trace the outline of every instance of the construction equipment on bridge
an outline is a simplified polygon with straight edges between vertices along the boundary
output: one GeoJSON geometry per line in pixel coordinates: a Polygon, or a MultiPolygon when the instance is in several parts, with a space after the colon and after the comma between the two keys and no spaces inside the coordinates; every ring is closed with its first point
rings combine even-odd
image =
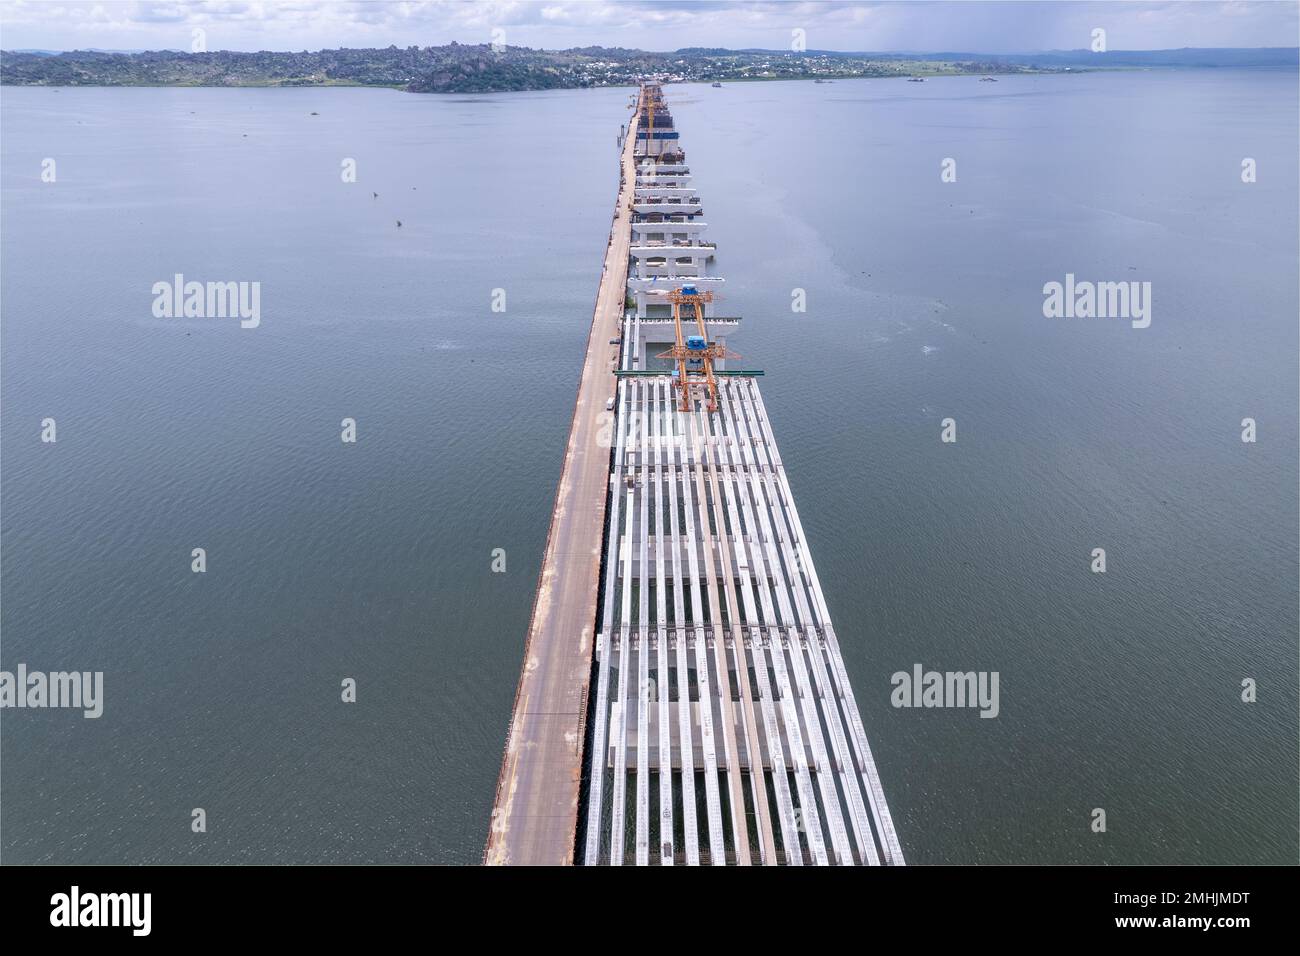
{"type": "Polygon", "coordinates": [[[673,387],[679,391],[679,411],[691,411],[692,389],[703,389],[709,413],[718,411],[718,389],[713,364],[715,360],[741,357],[718,344],[708,342],[703,305],[713,300],[713,291],[699,292],[693,284],[686,284],[666,295],[672,306],[676,343],[671,349],[661,353],[656,357],[673,359],[677,366],[673,373],[673,387]],[[693,310],[698,334],[684,335],[681,312],[683,304],[693,310]]]}

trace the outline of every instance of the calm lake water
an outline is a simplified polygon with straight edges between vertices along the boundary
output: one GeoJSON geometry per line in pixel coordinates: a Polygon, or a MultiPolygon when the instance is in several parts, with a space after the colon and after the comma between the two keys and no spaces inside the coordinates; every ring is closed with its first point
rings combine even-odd
{"type": "MultiPolygon", "coordinates": [[[[629,90],[433,97],[378,90],[3,89],[0,94],[3,667],[105,671],[104,717],[89,721],[70,711],[3,711],[0,850],[6,862],[476,862],[480,857],[617,182],[615,140],[629,90]],[[261,326],[241,330],[238,319],[154,318],[152,286],[179,273],[189,279],[261,282],[261,326]],[[357,443],[340,442],[342,418],[357,420],[357,443]],[[45,417],[57,419],[57,444],[39,441],[45,417]],[[208,833],[190,832],[194,807],[207,810],[208,833]],[[490,573],[493,549],[506,549],[507,573],[490,573]],[[190,572],[195,547],[207,549],[207,573],[190,572]],[[357,680],[357,704],[339,701],[346,677],[357,680]],[[41,182],[43,159],[56,160],[57,182],[41,182]]],[[[762,387],[909,862],[1295,862],[1297,850],[1297,414],[1298,108],[1296,74],[1193,71],[1035,77],[669,87],[668,92],[727,281],[725,313],[747,317],[730,345],[767,374],[762,387]],[[928,669],[998,671],[1001,714],[892,708],[890,675],[919,663],[928,669]],[[1082,280],[1152,282],[1152,322],[1044,318],[1042,285],[1070,273],[1082,280]],[[1094,547],[1107,549],[1107,574],[1088,571],[1094,547]],[[1240,441],[1242,418],[1258,420],[1258,443],[1240,441]],[[1242,679],[1258,680],[1258,702],[1241,703],[1242,679]],[[945,417],[957,420],[957,443],[938,440],[945,417]],[[1256,160],[1258,182],[1241,183],[1242,158],[1256,160]],[[1095,807],[1107,810],[1106,834],[1088,828],[1095,807]],[[943,159],[956,160],[957,182],[940,182],[943,159]],[[806,290],[808,312],[791,313],[795,288],[806,290]]]]}

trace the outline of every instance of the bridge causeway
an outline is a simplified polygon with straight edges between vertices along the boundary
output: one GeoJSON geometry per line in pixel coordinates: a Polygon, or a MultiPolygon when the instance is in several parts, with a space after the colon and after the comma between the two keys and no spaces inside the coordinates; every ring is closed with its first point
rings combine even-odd
{"type": "Polygon", "coordinates": [[[609,429],[605,405],[616,391],[608,341],[618,335],[623,316],[631,234],[631,202],[635,180],[632,136],[626,136],[621,151],[621,181],[591,327],[525,647],[525,655],[496,794],[484,860],[486,864],[572,864],[581,774],[585,713],[592,666],[593,638],[609,467],[608,439],[601,441],[601,428],[609,429]]]}
{"type": "Polygon", "coordinates": [[[678,333],[677,302],[723,280],[708,273],[716,247],[701,240],[702,210],[672,118],[655,83],[641,86],[622,152],[622,182],[529,636],[485,858],[487,863],[684,864],[903,864],[903,855],[755,373],[727,370],[724,336],[735,333],[740,319],[714,317],[711,295],[696,324],[716,350],[717,411],[691,389],[682,408],[681,371],[663,359],[678,333]]]}

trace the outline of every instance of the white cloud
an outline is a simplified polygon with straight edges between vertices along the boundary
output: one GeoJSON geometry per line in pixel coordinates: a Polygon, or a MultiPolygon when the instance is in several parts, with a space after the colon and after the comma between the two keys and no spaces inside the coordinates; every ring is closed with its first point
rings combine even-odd
{"type": "Polygon", "coordinates": [[[476,0],[208,0],[133,0],[127,3],[92,0],[0,0],[0,45],[7,49],[101,47],[136,49],[188,49],[191,27],[204,26],[210,49],[285,49],[490,42],[492,28],[505,28],[511,44],[554,48],[591,45],[624,46],[663,50],[687,46],[787,48],[792,27],[805,29],[810,49],[1004,52],[1086,47],[1093,27],[1105,26],[1112,49],[1295,44],[1298,5],[1267,2],[1022,2],[816,2],[809,0],[734,2],[671,0],[476,0]]]}

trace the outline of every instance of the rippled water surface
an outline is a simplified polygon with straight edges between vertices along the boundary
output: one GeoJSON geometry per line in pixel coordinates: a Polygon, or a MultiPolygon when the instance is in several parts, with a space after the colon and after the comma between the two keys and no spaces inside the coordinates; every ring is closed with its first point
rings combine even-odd
{"type": "MultiPolygon", "coordinates": [[[[105,671],[105,716],[91,721],[65,711],[4,711],[1,845],[6,862],[477,861],[481,850],[617,182],[614,145],[627,90],[442,97],[374,90],[4,89],[0,96],[2,216],[3,666],[105,671]],[[236,319],[155,319],[151,287],[180,273],[188,279],[261,282],[261,326],[243,330],[236,319]],[[208,833],[190,833],[192,808],[206,808],[208,833]],[[357,420],[357,444],[338,440],[343,417],[357,420]],[[38,441],[45,417],[57,419],[58,443],[38,441]],[[357,680],[357,704],[339,701],[343,678],[357,680]],[[194,547],[207,549],[208,572],[190,573],[194,547]],[[494,548],[506,549],[507,573],[490,573],[494,548]],[[44,158],[57,161],[57,183],[41,183],[44,158]]],[[[730,344],[757,368],[905,851],[912,862],[1294,862],[1297,831],[1297,102],[1295,74],[1199,71],[1009,78],[669,87],[668,92],[727,280],[725,313],[747,319],[730,344]],[[889,675],[914,665],[1000,672],[1001,714],[891,708],[889,675]],[[1041,286],[1068,274],[1097,281],[1151,281],[1152,324],[1043,318],[1041,286]],[[1107,574],[1088,573],[1092,548],[1107,549],[1107,574]],[[1259,703],[1240,703],[1244,677],[1259,680],[1259,703]],[[1107,808],[1108,833],[1089,832],[1092,808],[1107,808]],[[1259,421],[1258,443],[1239,441],[1245,416],[1259,421]],[[957,420],[958,442],[938,441],[944,417],[957,420]],[[1245,156],[1257,160],[1259,182],[1240,183],[1245,156]],[[940,183],[942,159],[956,159],[957,182],[940,183]],[[791,313],[792,289],[806,290],[808,312],[791,313]]]]}

